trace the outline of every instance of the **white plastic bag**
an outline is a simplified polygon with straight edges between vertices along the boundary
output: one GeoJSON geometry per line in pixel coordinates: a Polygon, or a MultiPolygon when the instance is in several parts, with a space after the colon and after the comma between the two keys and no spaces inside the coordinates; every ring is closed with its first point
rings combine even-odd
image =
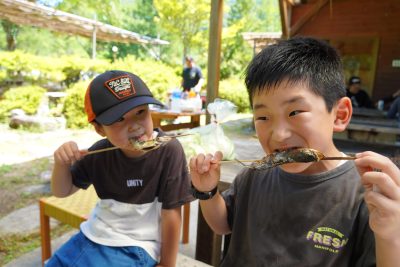
{"type": "Polygon", "coordinates": [[[187,159],[200,153],[206,154],[209,153],[213,154],[217,151],[222,151],[224,160],[233,160],[235,157],[235,148],[233,142],[225,135],[222,127],[219,122],[236,112],[236,106],[229,101],[220,99],[217,100],[207,106],[207,110],[216,118],[210,124],[192,129],[188,132],[193,134],[185,137],[180,137],[179,140],[183,145],[187,159]]]}

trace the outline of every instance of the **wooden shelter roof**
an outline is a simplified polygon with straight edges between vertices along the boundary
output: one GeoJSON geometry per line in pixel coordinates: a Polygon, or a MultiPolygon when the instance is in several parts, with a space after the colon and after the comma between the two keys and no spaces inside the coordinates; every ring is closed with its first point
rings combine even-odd
{"type": "Polygon", "coordinates": [[[167,41],[149,37],[94,20],[72,14],[34,3],[22,0],[0,0],[0,18],[8,20],[16,24],[29,25],[48,29],[52,31],[63,32],[69,34],[82,36],[91,38],[95,33],[96,39],[104,41],[110,41],[126,43],[131,43],[157,45],[166,45],[170,43],[167,41]]]}
{"type": "Polygon", "coordinates": [[[278,40],[282,39],[282,33],[280,32],[244,32],[242,35],[244,40],[248,42],[249,44],[253,46],[253,50],[254,54],[258,53],[262,48],[268,45],[276,43],[278,40]]]}

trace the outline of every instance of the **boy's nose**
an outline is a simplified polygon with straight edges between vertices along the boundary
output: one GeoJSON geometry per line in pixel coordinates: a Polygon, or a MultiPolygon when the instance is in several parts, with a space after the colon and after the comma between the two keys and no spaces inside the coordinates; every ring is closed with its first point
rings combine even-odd
{"type": "Polygon", "coordinates": [[[141,130],[141,126],[136,123],[130,123],[130,125],[128,127],[128,132],[134,132],[139,131],[141,130]]]}
{"type": "Polygon", "coordinates": [[[276,142],[282,142],[286,140],[291,136],[291,132],[289,128],[285,123],[278,123],[275,125],[273,125],[272,135],[272,139],[276,142]]]}

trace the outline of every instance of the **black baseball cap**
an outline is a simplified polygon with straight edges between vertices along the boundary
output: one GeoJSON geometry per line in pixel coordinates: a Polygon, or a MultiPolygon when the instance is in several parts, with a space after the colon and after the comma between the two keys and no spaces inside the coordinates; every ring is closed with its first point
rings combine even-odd
{"type": "Polygon", "coordinates": [[[351,76],[353,77],[350,77],[349,81],[349,85],[357,84],[361,84],[361,81],[360,77],[356,76],[351,76]]]}
{"type": "Polygon", "coordinates": [[[155,99],[145,83],[135,74],[123,71],[115,70],[107,71],[95,77],[88,87],[85,97],[85,109],[89,122],[95,121],[101,124],[110,125],[120,119],[127,112],[138,106],[146,104],[153,104],[163,106],[162,103],[155,99]]]}

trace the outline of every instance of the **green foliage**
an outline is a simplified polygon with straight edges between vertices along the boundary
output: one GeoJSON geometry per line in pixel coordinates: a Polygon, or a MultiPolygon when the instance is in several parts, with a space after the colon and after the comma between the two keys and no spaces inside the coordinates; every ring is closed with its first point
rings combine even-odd
{"type": "Polygon", "coordinates": [[[93,60],[89,58],[85,58],[76,56],[64,56],[56,58],[52,57],[47,57],[34,55],[17,50],[13,52],[0,52],[0,83],[10,82],[14,84],[17,82],[22,82],[34,84],[56,83],[60,84],[64,83],[68,86],[73,83],[79,81],[84,75],[90,78],[97,73],[100,73],[109,68],[109,62],[104,60],[93,60]]]}
{"type": "Polygon", "coordinates": [[[114,69],[118,69],[128,71],[134,73],[140,77],[147,85],[152,93],[153,93],[154,97],[162,101],[166,102],[167,93],[169,90],[180,86],[180,78],[172,68],[161,62],[152,60],[140,60],[135,58],[130,55],[123,60],[116,61],[113,65],[114,69]]]}
{"type": "Polygon", "coordinates": [[[84,128],[88,126],[87,118],[86,114],[84,110],[84,99],[86,90],[89,84],[89,81],[85,81],[76,83],[70,88],[65,92],[67,93],[64,104],[63,113],[66,119],[66,123],[68,128],[84,128]]]}
{"type": "Polygon", "coordinates": [[[46,91],[44,88],[37,86],[25,86],[21,87],[12,88],[5,92],[2,99],[0,101],[0,121],[4,122],[9,116],[11,110],[16,109],[20,109],[24,110],[26,114],[35,114],[44,95],[46,91]]]}
{"type": "Polygon", "coordinates": [[[229,78],[229,77],[242,74],[245,68],[250,61],[253,55],[252,49],[244,40],[242,36],[245,24],[245,20],[241,20],[233,24],[229,27],[225,28],[223,32],[222,40],[221,71],[220,75],[221,79],[224,79],[229,78]]]}
{"type": "Polygon", "coordinates": [[[220,82],[219,89],[219,98],[225,99],[230,101],[234,103],[238,108],[237,112],[240,113],[246,113],[250,112],[250,104],[248,94],[245,86],[243,80],[241,80],[237,78],[230,78],[220,82]]]}
{"type": "Polygon", "coordinates": [[[110,64],[108,61],[104,60],[97,59],[95,60],[87,58],[80,58],[76,56],[65,56],[60,59],[62,63],[62,72],[64,73],[65,77],[64,81],[68,88],[72,84],[78,82],[84,76],[91,78],[97,74],[103,72],[109,68],[110,64]]]}
{"type": "Polygon", "coordinates": [[[4,176],[3,175],[8,173],[12,170],[12,166],[11,165],[3,164],[1,165],[0,166],[0,176],[4,176]]]}
{"type": "Polygon", "coordinates": [[[183,45],[183,53],[181,56],[192,53],[191,48],[202,46],[206,48],[207,44],[208,30],[210,7],[210,0],[174,0],[168,1],[158,0],[154,0],[154,5],[159,13],[159,24],[165,32],[174,37],[183,45]]]}
{"type": "Polygon", "coordinates": [[[12,52],[0,52],[0,69],[2,74],[0,76],[4,78],[0,82],[0,83],[4,83],[6,79],[13,82],[22,81],[29,82],[35,84],[42,83],[48,80],[59,81],[63,79],[63,75],[60,69],[57,68],[57,64],[53,64],[52,58],[46,57],[42,57],[25,53],[19,50],[12,52]]]}

